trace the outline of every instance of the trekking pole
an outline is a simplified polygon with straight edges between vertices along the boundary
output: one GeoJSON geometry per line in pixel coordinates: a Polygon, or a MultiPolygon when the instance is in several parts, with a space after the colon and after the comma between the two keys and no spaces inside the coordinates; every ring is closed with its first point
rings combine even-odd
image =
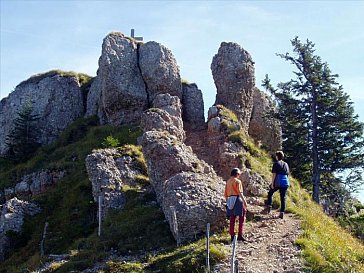
{"type": "Polygon", "coordinates": [[[210,252],[210,244],[209,240],[210,234],[210,223],[207,223],[206,240],[206,252],[207,250],[206,257],[206,266],[207,272],[210,272],[210,258],[209,260],[210,252]]]}
{"type": "Polygon", "coordinates": [[[232,254],[230,264],[231,264],[230,273],[235,273],[235,257],[236,249],[237,239],[237,235],[234,235],[234,237],[232,245],[232,254]]]}

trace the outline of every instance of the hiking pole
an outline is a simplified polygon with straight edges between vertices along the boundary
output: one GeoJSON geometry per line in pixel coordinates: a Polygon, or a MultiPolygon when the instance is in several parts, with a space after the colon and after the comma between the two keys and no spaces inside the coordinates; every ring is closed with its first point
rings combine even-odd
{"type": "Polygon", "coordinates": [[[209,240],[210,234],[210,223],[207,223],[206,240],[206,249],[207,253],[206,254],[206,264],[207,272],[210,272],[210,261],[209,257],[210,253],[210,244],[209,240]]]}
{"type": "Polygon", "coordinates": [[[234,238],[232,244],[232,254],[230,263],[231,265],[230,269],[230,273],[235,273],[235,257],[236,249],[237,239],[237,235],[234,235],[234,238]]]}

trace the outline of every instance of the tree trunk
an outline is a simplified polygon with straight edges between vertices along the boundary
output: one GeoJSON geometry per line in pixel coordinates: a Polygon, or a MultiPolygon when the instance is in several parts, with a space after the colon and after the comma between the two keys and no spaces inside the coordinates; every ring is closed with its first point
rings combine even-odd
{"type": "Polygon", "coordinates": [[[312,179],[313,189],[313,200],[317,203],[319,204],[320,190],[320,165],[318,151],[318,135],[317,128],[318,130],[317,109],[317,90],[318,89],[314,88],[313,93],[311,110],[312,118],[312,145],[313,167],[312,179]]]}

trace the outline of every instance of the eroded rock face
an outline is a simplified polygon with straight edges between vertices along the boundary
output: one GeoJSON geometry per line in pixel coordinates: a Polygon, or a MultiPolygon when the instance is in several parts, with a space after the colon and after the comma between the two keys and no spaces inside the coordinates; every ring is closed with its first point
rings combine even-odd
{"type": "Polygon", "coordinates": [[[101,119],[104,120],[103,116],[102,118],[100,112],[102,109],[101,104],[100,106],[101,100],[101,93],[102,89],[101,84],[101,80],[100,76],[96,76],[94,80],[91,85],[87,98],[87,104],[85,116],[87,117],[91,116],[96,115],[101,119]]]}
{"type": "Polygon", "coordinates": [[[254,63],[249,53],[245,50],[235,43],[230,43],[222,42],[217,54],[213,58],[211,68],[214,80],[217,90],[215,105],[220,104],[235,112],[243,128],[247,133],[253,105],[253,93],[255,85],[255,76],[254,63]]]}
{"type": "Polygon", "coordinates": [[[102,53],[99,62],[98,81],[101,87],[101,91],[99,107],[99,113],[105,113],[107,122],[116,125],[126,124],[140,121],[141,113],[147,108],[148,102],[148,96],[146,91],[146,87],[139,68],[138,61],[137,45],[134,40],[126,37],[120,33],[112,33],[105,37],[102,47],[102,53]]]}
{"type": "Polygon", "coordinates": [[[250,169],[246,168],[245,167],[242,171],[241,180],[243,184],[244,192],[246,195],[251,196],[262,196],[267,193],[270,183],[269,181],[264,179],[263,177],[256,173],[252,173],[250,169]]]}
{"type": "MultiPolygon", "coordinates": [[[[141,142],[147,163],[150,182],[154,188],[156,193],[158,202],[160,203],[168,221],[172,232],[177,241],[185,241],[193,239],[196,234],[204,232],[207,222],[213,223],[213,229],[220,229],[224,224],[225,212],[223,202],[223,181],[217,176],[212,167],[205,162],[197,158],[190,147],[185,145],[179,137],[167,130],[163,130],[166,126],[167,120],[163,118],[168,112],[163,109],[168,109],[169,105],[165,105],[152,115],[161,115],[160,119],[165,121],[161,127],[147,125],[150,116],[147,111],[144,118],[143,116],[144,132],[141,142]],[[178,231],[176,231],[171,211],[171,207],[175,207],[178,231]]],[[[156,99],[168,101],[168,95],[158,95],[156,99]]],[[[181,116],[177,114],[175,117],[180,120],[179,124],[182,124],[181,116]]]]}
{"type": "Polygon", "coordinates": [[[216,231],[225,225],[225,201],[222,197],[225,183],[218,177],[211,173],[181,172],[166,180],[161,205],[163,210],[169,223],[173,223],[173,216],[171,207],[175,207],[178,232],[172,229],[172,233],[176,239],[181,241],[190,240],[197,234],[202,235],[206,229],[206,224],[210,223],[213,231],[216,231]]]}
{"type": "Polygon", "coordinates": [[[194,129],[200,128],[205,125],[204,108],[204,104],[203,100],[202,91],[198,88],[196,84],[192,83],[193,84],[183,84],[182,102],[183,106],[183,115],[182,117],[184,122],[190,127],[194,129]]]}
{"type": "Polygon", "coordinates": [[[6,151],[5,141],[6,137],[11,131],[14,125],[14,120],[25,103],[32,102],[33,110],[33,115],[38,115],[39,119],[34,123],[37,140],[40,144],[48,144],[56,140],[62,131],[71,123],[76,119],[84,114],[83,100],[79,80],[73,76],[62,76],[55,73],[53,76],[46,76],[37,80],[30,79],[18,85],[12,93],[6,98],[1,101],[0,106],[0,154],[4,154],[6,151]]]}
{"type": "Polygon", "coordinates": [[[102,52],[99,62],[98,74],[92,85],[88,96],[86,116],[98,115],[99,119],[102,124],[109,123],[116,125],[135,123],[139,123],[143,111],[151,106],[157,94],[168,93],[182,98],[182,89],[179,68],[171,51],[162,45],[156,42],[138,43],[133,39],[127,37],[120,33],[111,33],[105,37],[102,47],[102,52]]]}
{"type": "Polygon", "coordinates": [[[274,107],[273,103],[268,96],[257,88],[255,88],[253,96],[253,107],[251,119],[249,125],[249,135],[257,142],[264,146],[268,151],[273,152],[277,151],[282,149],[282,135],[280,123],[275,119],[268,116],[274,111],[274,107]]]}
{"type": "Polygon", "coordinates": [[[88,155],[86,159],[86,167],[92,186],[92,191],[94,199],[98,203],[100,195],[102,198],[102,218],[106,215],[109,209],[122,209],[125,203],[125,196],[122,190],[122,185],[128,185],[135,186],[135,180],[137,176],[143,174],[138,166],[136,159],[128,155],[124,155],[120,150],[114,148],[110,149],[104,149],[94,150],[92,154],[88,155]]]}
{"type": "Polygon", "coordinates": [[[24,201],[20,200],[16,198],[12,198],[5,203],[1,206],[0,217],[0,261],[5,260],[5,255],[9,252],[8,246],[10,245],[10,241],[5,232],[12,231],[19,233],[23,224],[25,215],[33,216],[41,211],[37,205],[24,201]]]}
{"type": "Polygon", "coordinates": [[[62,170],[43,170],[38,172],[34,172],[26,175],[21,178],[20,182],[17,183],[14,188],[6,188],[3,193],[4,199],[2,203],[0,199],[0,204],[4,203],[6,199],[9,200],[15,197],[23,199],[27,199],[32,196],[39,194],[45,191],[50,187],[58,182],[62,178],[66,175],[66,172],[62,170]]]}
{"type": "Polygon", "coordinates": [[[139,64],[142,76],[146,84],[148,95],[149,93],[149,101],[152,103],[158,94],[163,94],[168,93],[181,99],[182,99],[182,88],[179,68],[175,59],[171,51],[164,46],[154,41],[151,41],[144,44],[141,44],[139,48],[139,64]]]}
{"type": "Polygon", "coordinates": [[[122,191],[121,192],[122,182],[121,174],[115,163],[114,155],[118,154],[116,149],[104,149],[102,150],[96,150],[91,154],[86,157],[86,167],[90,180],[92,184],[92,190],[94,201],[99,202],[99,197],[103,198],[102,199],[103,205],[103,210],[102,218],[106,215],[108,209],[111,208],[119,209],[123,207],[125,203],[125,197],[122,191]]]}
{"type": "Polygon", "coordinates": [[[183,123],[181,117],[181,105],[178,97],[165,94],[166,95],[157,96],[153,103],[155,107],[151,108],[144,114],[142,118],[141,125],[145,131],[157,131],[161,132],[165,131],[172,135],[177,137],[179,141],[184,141],[185,137],[185,132],[183,129],[183,123]]]}

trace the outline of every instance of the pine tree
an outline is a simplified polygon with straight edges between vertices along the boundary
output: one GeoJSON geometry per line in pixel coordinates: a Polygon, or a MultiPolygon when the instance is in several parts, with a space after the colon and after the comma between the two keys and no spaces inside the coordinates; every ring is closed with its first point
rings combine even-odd
{"type": "Polygon", "coordinates": [[[281,121],[283,125],[283,147],[296,158],[298,162],[290,162],[293,169],[310,171],[313,190],[313,198],[318,204],[320,200],[320,189],[329,196],[329,189],[341,190],[344,184],[350,189],[356,189],[361,177],[364,166],[363,153],[364,149],[363,132],[363,123],[358,121],[358,116],[354,114],[354,110],[349,97],[337,82],[338,75],[332,74],[327,63],[323,62],[319,56],[315,55],[314,44],[308,40],[303,44],[297,37],[291,41],[293,47],[294,57],[287,53],[277,55],[293,64],[297,70],[294,79],[286,83],[280,83],[277,90],[271,90],[278,102],[281,121]],[[352,174],[344,177],[346,172],[352,174]]]}
{"type": "Polygon", "coordinates": [[[33,114],[33,107],[31,102],[27,101],[22,107],[18,113],[16,118],[14,121],[14,127],[11,132],[7,135],[5,144],[6,144],[8,149],[7,156],[10,159],[17,162],[28,159],[36,150],[40,146],[36,139],[35,133],[35,129],[34,125],[35,121],[39,119],[38,116],[33,114]]]}

